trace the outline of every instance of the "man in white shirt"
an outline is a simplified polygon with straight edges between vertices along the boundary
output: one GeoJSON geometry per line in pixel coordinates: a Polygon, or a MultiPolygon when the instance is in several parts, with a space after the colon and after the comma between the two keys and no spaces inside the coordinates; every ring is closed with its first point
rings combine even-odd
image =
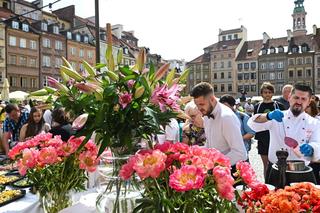
{"type": "Polygon", "coordinates": [[[171,120],[170,118],[170,123],[168,123],[165,127],[165,134],[158,134],[157,137],[157,142],[161,144],[162,144],[167,141],[174,143],[180,142],[179,139],[179,130],[180,130],[178,121],[176,119],[172,118],[171,120]]]}
{"type": "Polygon", "coordinates": [[[268,178],[272,164],[277,163],[276,151],[282,148],[288,150],[289,155],[287,160],[304,160],[309,165],[310,160],[315,161],[320,159],[320,124],[316,119],[308,115],[305,111],[310,102],[312,91],[310,87],[305,85],[297,84],[294,87],[289,98],[290,108],[286,111],[281,111],[277,109],[271,112],[255,115],[249,119],[248,124],[250,128],[257,132],[262,131],[269,130],[270,134],[270,143],[268,155],[269,163],[266,177],[268,178]],[[295,140],[288,141],[287,139],[285,143],[285,137],[289,137],[295,140]]]}
{"type": "Polygon", "coordinates": [[[204,125],[205,133],[207,140],[206,146],[210,148],[214,148],[218,150],[227,156],[230,160],[234,171],[235,165],[238,161],[244,161],[248,159],[247,153],[243,142],[241,133],[240,128],[240,123],[237,117],[233,111],[229,108],[223,104],[219,103],[214,95],[212,86],[209,83],[203,82],[198,84],[193,88],[191,92],[191,96],[194,97],[194,101],[200,111],[204,117],[204,125]]]}

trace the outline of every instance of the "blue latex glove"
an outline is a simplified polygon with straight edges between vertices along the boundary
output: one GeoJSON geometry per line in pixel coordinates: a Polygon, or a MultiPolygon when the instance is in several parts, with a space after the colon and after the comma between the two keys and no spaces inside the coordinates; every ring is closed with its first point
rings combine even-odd
{"type": "Polygon", "coordinates": [[[314,150],[312,146],[308,144],[304,143],[306,144],[302,144],[300,147],[300,152],[303,154],[305,155],[303,156],[310,157],[313,155],[314,150]]]}
{"type": "Polygon", "coordinates": [[[268,113],[267,114],[267,119],[269,120],[273,120],[271,119],[278,121],[278,122],[282,122],[282,117],[283,119],[284,115],[282,111],[278,109],[275,109],[275,110],[268,113]]]}

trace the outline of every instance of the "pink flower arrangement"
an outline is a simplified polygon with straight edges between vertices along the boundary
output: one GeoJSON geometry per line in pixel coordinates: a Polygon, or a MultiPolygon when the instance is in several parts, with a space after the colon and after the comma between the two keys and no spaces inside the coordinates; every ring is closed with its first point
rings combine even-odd
{"type": "Polygon", "coordinates": [[[238,173],[234,175],[236,175],[236,176],[240,175],[245,184],[246,184],[250,187],[251,187],[257,182],[257,178],[255,173],[251,166],[248,162],[241,161],[237,163],[236,166],[238,173]]]}
{"type": "Polygon", "coordinates": [[[169,88],[168,85],[164,84],[162,85],[157,85],[155,89],[152,94],[150,102],[155,105],[159,105],[161,111],[163,112],[167,110],[167,108],[177,111],[181,108],[180,107],[177,102],[177,101],[179,98],[179,92],[183,89],[181,88],[180,88],[178,84],[175,84],[169,88]]]}
{"type": "Polygon", "coordinates": [[[221,197],[222,197],[228,200],[233,200],[235,196],[234,192],[235,190],[233,186],[234,182],[234,180],[231,175],[230,171],[231,170],[226,167],[225,167],[218,166],[213,169],[213,174],[215,182],[216,180],[217,185],[217,189],[221,197]]]}

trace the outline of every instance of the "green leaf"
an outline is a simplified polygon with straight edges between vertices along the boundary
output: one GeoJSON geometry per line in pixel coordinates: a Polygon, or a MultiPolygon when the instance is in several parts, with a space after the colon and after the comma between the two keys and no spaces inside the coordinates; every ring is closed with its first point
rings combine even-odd
{"type": "Polygon", "coordinates": [[[96,64],[97,65],[93,68],[97,69],[100,69],[105,67],[108,65],[101,63],[100,63],[96,64]]]}
{"type": "Polygon", "coordinates": [[[149,72],[148,73],[149,79],[152,79],[154,77],[155,69],[154,65],[151,61],[150,63],[149,72]]]}
{"type": "Polygon", "coordinates": [[[122,62],[123,54],[123,50],[121,47],[118,51],[117,58],[117,63],[119,66],[122,62]]]}
{"type": "Polygon", "coordinates": [[[106,148],[108,145],[109,147],[110,141],[110,137],[106,135],[103,137],[103,139],[99,149],[98,156],[100,156],[106,148]]]}
{"type": "Polygon", "coordinates": [[[136,78],[136,75],[130,75],[125,77],[122,79],[125,81],[131,80],[136,78]]]}
{"type": "Polygon", "coordinates": [[[141,82],[147,92],[150,93],[150,88],[149,84],[146,79],[146,78],[142,76],[140,79],[141,82]]]}
{"type": "Polygon", "coordinates": [[[171,87],[176,71],[174,67],[169,73],[166,78],[166,82],[169,87],[171,87]]]}
{"type": "Polygon", "coordinates": [[[121,73],[127,76],[127,75],[131,75],[135,72],[132,70],[127,66],[121,66],[119,69],[121,73]]]}
{"type": "Polygon", "coordinates": [[[186,81],[190,71],[191,70],[187,69],[183,71],[179,79],[179,82],[185,82],[186,81]]]}

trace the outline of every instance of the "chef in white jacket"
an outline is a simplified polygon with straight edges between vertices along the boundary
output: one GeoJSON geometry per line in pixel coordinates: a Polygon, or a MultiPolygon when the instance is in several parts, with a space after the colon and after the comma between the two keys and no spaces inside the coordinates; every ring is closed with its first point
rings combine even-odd
{"type": "Polygon", "coordinates": [[[257,132],[266,130],[270,130],[270,142],[268,158],[269,160],[269,173],[272,164],[277,162],[276,151],[282,148],[287,149],[289,153],[288,160],[304,160],[308,166],[311,161],[316,161],[320,159],[320,124],[318,120],[308,115],[305,111],[310,102],[312,91],[310,87],[302,84],[298,84],[294,86],[289,98],[290,108],[286,111],[281,111],[277,109],[271,112],[263,114],[257,114],[250,118],[248,124],[250,128],[257,132]],[[290,140],[285,140],[285,137],[292,139],[290,140]]]}
{"type": "Polygon", "coordinates": [[[247,153],[242,139],[242,135],[240,129],[240,124],[239,120],[235,114],[231,109],[217,101],[214,95],[212,86],[209,83],[203,82],[194,86],[191,92],[191,95],[194,99],[195,104],[204,117],[204,125],[205,133],[207,140],[206,146],[209,148],[214,148],[218,150],[227,156],[230,160],[232,167],[232,172],[235,172],[236,170],[235,166],[238,161],[244,161],[248,159],[247,153]]]}

